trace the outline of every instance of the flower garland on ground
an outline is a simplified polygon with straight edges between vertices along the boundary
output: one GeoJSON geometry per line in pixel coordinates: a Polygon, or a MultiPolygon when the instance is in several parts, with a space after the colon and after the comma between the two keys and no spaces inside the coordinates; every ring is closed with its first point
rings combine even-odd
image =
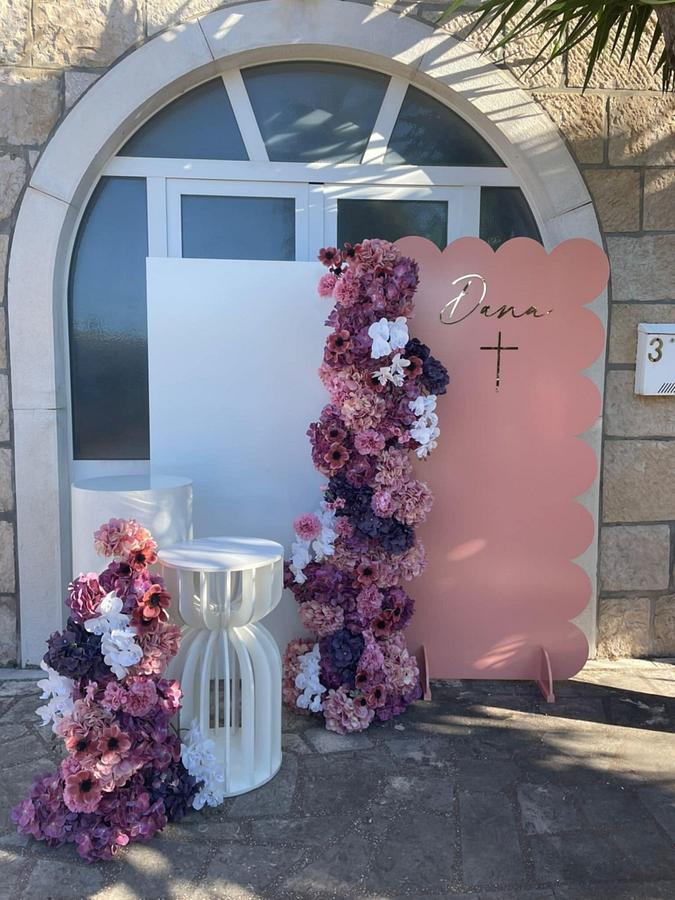
{"type": "Polygon", "coordinates": [[[69,585],[66,603],[71,611],[64,631],[52,634],[41,666],[47,677],[38,682],[45,704],[37,710],[43,725],[52,724],[52,729],[64,742],[67,753],[58,770],[36,780],[28,797],[11,812],[19,831],[54,846],[73,842],[79,854],[88,861],[111,858],[120,848],[133,841],[147,841],[169,821],[180,818],[194,802],[200,786],[181,761],[181,740],[170,728],[170,721],[181,705],[179,683],[162,677],[167,665],[179,649],[180,629],[166,620],[170,599],[161,578],[148,571],[157,558],[156,545],[148,531],[136,522],[112,519],[95,533],[96,550],[111,561],[100,575],[82,574],[69,585]]]}
{"type": "Polygon", "coordinates": [[[425,519],[433,502],[428,486],[414,478],[409,453],[423,460],[436,446],[439,432],[435,398],[446,391],[449,376],[443,365],[432,356],[428,347],[407,333],[418,281],[417,264],[386,241],[367,240],[359,245],[322,249],[318,257],[329,270],[319,281],[319,295],[336,300],[327,322],[333,330],[327,339],[320,374],[331,400],[308,430],[315,467],[329,479],[319,512],[296,518],[291,560],[286,564],[285,581],[299,603],[300,620],[316,638],[293,640],[285,650],[283,700],[296,710],[323,714],[327,729],[342,733],[364,730],[375,719],[388,720],[421,695],[416,659],[408,652],[402,632],[413,614],[413,601],[400,584],[421,574],[425,563],[424,548],[415,536],[414,527],[425,519]]]}

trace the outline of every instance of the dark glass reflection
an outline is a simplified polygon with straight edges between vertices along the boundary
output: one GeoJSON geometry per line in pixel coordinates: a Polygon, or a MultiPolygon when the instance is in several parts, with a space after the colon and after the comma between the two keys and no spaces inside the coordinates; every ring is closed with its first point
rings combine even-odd
{"type": "Polygon", "coordinates": [[[391,136],[384,163],[394,165],[401,164],[447,166],[504,166],[503,162],[491,147],[473,128],[454,112],[438,101],[416,88],[408,87],[399,115],[391,136]]]}
{"type": "Polygon", "coordinates": [[[359,161],[369,139],[389,80],[387,76],[370,70],[330,63],[299,61],[254,67],[243,70],[242,75],[270,160],[307,162],[316,161],[359,161]]]}
{"type": "Polygon", "coordinates": [[[182,200],[182,257],[197,258],[295,260],[295,198],[220,196],[201,196],[183,195],[182,200]]]}
{"type": "Polygon", "coordinates": [[[172,102],[148,121],[131,137],[120,151],[121,156],[154,157],[189,159],[216,159],[247,160],[248,156],[222,79],[217,78],[190,91],[172,102]]]}
{"type": "Polygon", "coordinates": [[[70,357],[74,455],[76,459],[147,459],[149,454],[146,289],[145,261],[147,254],[146,188],[144,179],[104,177],[99,183],[88,205],[77,235],[70,271],[69,296],[70,357]]]}
{"type": "Polygon", "coordinates": [[[448,205],[443,201],[389,200],[338,200],[338,247],[345,242],[356,243],[366,238],[378,238],[393,241],[406,236],[418,235],[431,239],[440,249],[447,245],[448,205]]]}
{"type": "Polygon", "coordinates": [[[541,242],[540,232],[529,206],[520,188],[514,187],[481,187],[480,237],[495,249],[510,238],[519,237],[529,237],[541,242]]]}

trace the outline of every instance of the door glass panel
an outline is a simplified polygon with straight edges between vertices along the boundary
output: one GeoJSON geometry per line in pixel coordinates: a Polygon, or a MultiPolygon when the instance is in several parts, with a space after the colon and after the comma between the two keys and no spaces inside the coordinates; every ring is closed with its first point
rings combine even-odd
{"type": "Polygon", "coordinates": [[[171,103],[145,123],[129,140],[120,151],[121,156],[191,159],[216,159],[247,160],[248,156],[223,82],[219,77],[188,92],[171,103]]]}
{"type": "Polygon", "coordinates": [[[448,213],[448,204],[444,201],[410,200],[346,200],[338,200],[338,245],[348,242],[354,244],[366,238],[377,238],[394,241],[406,236],[418,235],[428,238],[443,249],[447,243],[448,213]]]}
{"type": "Polygon", "coordinates": [[[359,161],[370,137],[388,82],[388,76],[370,70],[330,63],[299,61],[254,67],[243,70],[242,75],[270,160],[310,162],[319,160],[328,162],[359,161]]]}
{"type": "Polygon", "coordinates": [[[495,249],[510,238],[523,236],[533,238],[541,243],[541,236],[532,212],[520,188],[514,187],[481,187],[480,223],[480,237],[495,249]]]}
{"type": "Polygon", "coordinates": [[[402,164],[448,166],[504,166],[503,162],[486,141],[457,114],[427,94],[413,87],[408,87],[399,115],[391,136],[384,163],[392,165],[402,164]]]}
{"type": "Polygon", "coordinates": [[[70,356],[74,459],[147,459],[149,455],[146,296],[145,262],[147,254],[146,188],[144,179],[103,177],[89,202],[77,235],[70,271],[69,294],[70,356]]]}
{"type": "Polygon", "coordinates": [[[275,197],[204,196],[184,195],[181,200],[182,216],[182,257],[199,258],[289,260],[295,260],[295,199],[275,197]]]}

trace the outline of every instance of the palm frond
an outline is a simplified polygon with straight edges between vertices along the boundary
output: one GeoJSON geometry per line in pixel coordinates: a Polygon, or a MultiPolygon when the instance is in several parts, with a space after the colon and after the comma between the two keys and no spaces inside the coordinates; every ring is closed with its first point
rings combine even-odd
{"type": "MultiPolygon", "coordinates": [[[[661,76],[663,92],[675,90],[675,46],[670,47],[657,18],[663,8],[675,5],[675,0],[538,0],[484,0],[471,10],[478,14],[468,33],[485,28],[491,30],[485,50],[503,49],[527,34],[538,33],[542,44],[527,68],[542,67],[584,42],[590,42],[583,87],[587,88],[600,57],[605,54],[613,55],[619,62],[626,60],[629,67],[633,65],[644,43],[649,28],[653,26],[653,33],[645,58],[661,76]],[[660,44],[663,50],[656,55],[660,44]]],[[[466,0],[451,0],[439,22],[444,22],[465,5],[466,0]]]]}

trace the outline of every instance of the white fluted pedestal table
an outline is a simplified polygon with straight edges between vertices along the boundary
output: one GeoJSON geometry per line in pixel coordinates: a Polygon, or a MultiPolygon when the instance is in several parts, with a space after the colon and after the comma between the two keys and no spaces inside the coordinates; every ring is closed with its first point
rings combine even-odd
{"type": "Polygon", "coordinates": [[[177,574],[179,611],[185,625],[180,650],[170,669],[170,677],[180,678],[183,695],[180,728],[189,728],[194,719],[198,722],[203,735],[214,741],[219,759],[224,765],[226,797],[241,794],[260,786],[275,775],[281,764],[281,658],[275,641],[260,622],[278,603],[283,591],[283,547],[277,543],[261,539],[218,537],[194,540],[164,548],[159,553],[159,563],[177,574]]]}

